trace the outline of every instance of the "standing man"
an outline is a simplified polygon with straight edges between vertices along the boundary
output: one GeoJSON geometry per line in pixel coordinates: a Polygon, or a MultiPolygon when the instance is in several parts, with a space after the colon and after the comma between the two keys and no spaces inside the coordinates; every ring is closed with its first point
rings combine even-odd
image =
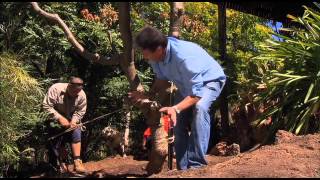
{"type": "MultiPolygon", "coordinates": [[[[57,83],[52,85],[49,89],[43,101],[43,108],[49,115],[49,120],[45,122],[47,123],[48,132],[49,136],[55,135],[69,128],[72,128],[78,125],[86,112],[87,102],[85,91],[84,93],[83,89],[83,80],[78,77],[70,77],[69,83],[57,83]]],[[[74,167],[75,171],[79,173],[85,173],[86,171],[83,165],[80,157],[81,149],[81,130],[79,126],[78,128],[54,139],[48,143],[49,155],[49,163],[55,168],[62,173],[67,172],[68,170],[66,164],[65,165],[67,159],[66,152],[63,152],[64,146],[66,142],[71,143],[72,155],[73,153],[74,167]]]]}
{"type": "MultiPolygon", "coordinates": [[[[167,81],[173,81],[178,88],[179,92],[175,98],[175,105],[171,107],[162,107],[159,112],[166,112],[170,117],[174,124],[175,146],[177,165],[177,169],[182,170],[200,167],[207,164],[205,157],[208,147],[210,132],[210,120],[209,109],[212,103],[218,98],[225,83],[226,77],[221,66],[202,48],[198,45],[194,43],[164,36],[159,30],[148,26],[140,31],[136,38],[136,44],[141,50],[146,61],[151,65],[156,77],[156,79],[151,89],[155,90],[167,81]]],[[[141,92],[133,91],[128,94],[133,103],[149,98],[141,92]]]]}

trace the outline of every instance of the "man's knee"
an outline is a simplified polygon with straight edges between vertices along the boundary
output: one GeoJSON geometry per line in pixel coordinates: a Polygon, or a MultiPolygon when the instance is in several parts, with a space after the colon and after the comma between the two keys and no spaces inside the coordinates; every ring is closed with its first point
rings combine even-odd
{"type": "Polygon", "coordinates": [[[78,128],[74,130],[72,134],[72,140],[71,138],[72,143],[77,143],[81,142],[81,132],[80,128],[78,128]]]}

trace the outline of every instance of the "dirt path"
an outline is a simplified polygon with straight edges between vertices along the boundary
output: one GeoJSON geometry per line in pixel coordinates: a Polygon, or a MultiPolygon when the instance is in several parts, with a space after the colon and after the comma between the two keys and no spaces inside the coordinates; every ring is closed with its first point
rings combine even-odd
{"type": "MultiPolygon", "coordinates": [[[[150,176],[151,178],[178,177],[234,177],[234,178],[249,177],[320,177],[320,134],[301,136],[296,136],[290,133],[284,131],[278,131],[276,144],[263,146],[255,151],[248,153],[242,153],[237,156],[229,156],[225,157],[209,155],[207,157],[209,165],[203,168],[182,171],[172,170],[169,172],[165,163],[164,168],[161,173],[150,176]]],[[[117,157],[105,159],[97,162],[89,162],[85,163],[86,168],[91,172],[90,177],[146,177],[146,172],[144,168],[148,161],[135,161],[131,155],[126,158],[117,157]]]]}

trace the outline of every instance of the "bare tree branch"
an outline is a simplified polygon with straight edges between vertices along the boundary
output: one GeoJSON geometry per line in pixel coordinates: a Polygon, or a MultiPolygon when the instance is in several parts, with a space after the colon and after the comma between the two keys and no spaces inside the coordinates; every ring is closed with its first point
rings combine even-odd
{"type": "Polygon", "coordinates": [[[31,4],[35,12],[44,17],[52,21],[60,27],[64,32],[68,40],[80,55],[91,62],[97,62],[104,65],[115,65],[119,64],[119,60],[118,62],[119,55],[116,55],[112,57],[107,57],[101,56],[97,53],[94,54],[86,50],[76,39],[73,34],[68,27],[61,18],[60,18],[58,14],[55,14],[49,13],[45,11],[40,8],[37,2],[31,2],[31,4]]]}

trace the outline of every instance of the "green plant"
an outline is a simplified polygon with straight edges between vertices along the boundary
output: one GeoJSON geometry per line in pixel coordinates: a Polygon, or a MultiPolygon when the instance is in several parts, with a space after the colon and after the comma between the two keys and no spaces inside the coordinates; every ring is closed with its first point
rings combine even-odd
{"type": "Polygon", "coordinates": [[[319,114],[320,104],[320,46],[320,21],[319,4],[315,3],[319,10],[315,10],[304,6],[305,10],[303,17],[297,17],[289,16],[293,22],[299,23],[303,28],[294,28],[282,29],[291,33],[291,37],[275,34],[284,41],[268,40],[263,46],[264,48],[260,55],[254,59],[268,63],[268,68],[264,77],[264,81],[269,89],[266,92],[261,94],[256,100],[266,102],[272,102],[272,104],[258,121],[253,122],[258,125],[263,123],[266,117],[271,116],[273,121],[271,128],[272,134],[278,129],[284,129],[297,134],[303,134],[311,132],[316,132],[320,130],[319,114]]]}
{"type": "MultiPolygon", "coordinates": [[[[0,87],[1,91],[0,96],[1,101],[0,102],[0,124],[1,128],[0,135],[0,167],[2,170],[7,169],[13,165],[17,169],[19,165],[18,162],[20,158],[20,152],[28,148],[29,147],[24,147],[25,149],[19,149],[17,141],[32,132],[32,130],[41,119],[41,114],[39,110],[39,103],[43,93],[42,89],[38,81],[30,76],[28,72],[17,56],[12,54],[4,53],[0,55],[0,65],[1,69],[0,78],[0,87]]],[[[1,170],[0,176],[5,176],[3,175],[1,170]]]]}

